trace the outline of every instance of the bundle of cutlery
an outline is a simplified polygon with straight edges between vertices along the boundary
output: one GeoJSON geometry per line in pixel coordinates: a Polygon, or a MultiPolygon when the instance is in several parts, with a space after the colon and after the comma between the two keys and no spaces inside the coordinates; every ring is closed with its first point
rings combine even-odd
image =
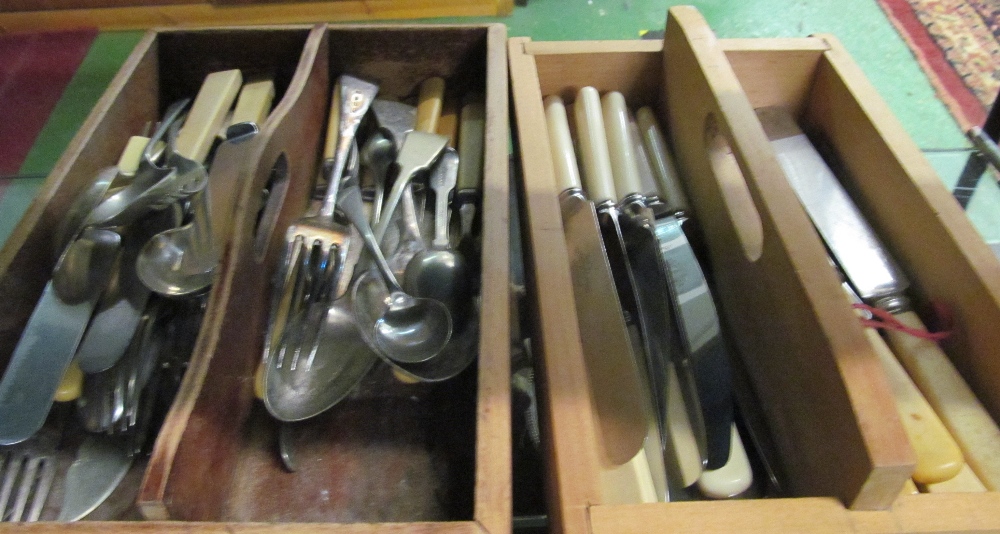
{"type": "Polygon", "coordinates": [[[752,485],[753,475],[744,445],[735,423],[729,357],[711,292],[684,228],[693,217],[680,186],[665,139],[650,109],[642,108],[634,117],[620,92],[601,94],[593,87],[585,87],[578,92],[572,106],[575,144],[566,104],[556,95],[545,99],[550,144],[560,189],[564,228],[570,255],[577,315],[607,464],[601,484],[608,502],[647,502],[705,497],[726,498],[744,494],[752,485]]]}
{"type": "Polygon", "coordinates": [[[198,334],[208,295],[226,239],[236,184],[209,179],[218,145],[245,142],[269,114],[275,91],[271,80],[244,81],[239,69],[208,74],[193,101],[186,99],[169,105],[151,136],[131,136],[117,164],[100,171],[91,185],[76,198],[60,223],[55,241],[58,258],[52,277],[28,322],[0,384],[0,450],[3,454],[3,479],[0,503],[4,521],[51,519],[73,521],[87,516],[111,494],[147,446],[178,388],[198,334]],[[61,503],[48,502],[49,488],[62,497],[61,503]],[[55,462],[58,456],[73,456],[73,462],[55,462]],[[76,412],[75,421],[66,422],[67,410],[76,412]]]}
{"type": "MultiPolygon", "coordinates": [[[[483,172],[484,102],[482,95],[466,94],[458,106],[458,95],[446,95],[444,79],[432,77],[420,85],[415,105],[376,98],[379,86],[349,75],[341,75],[333,88],[323,162],[310,209],[285,230],[286,249],[275,275],[270,316],[262,358],[256,375],[257,393],[272,416],[285,424],[313,418],[350,396],[379,363],[389,366],[397,379],[405,383],[440,382],[457,376],[477,358],[479,273],[476,209],[483,172]]],[[[296,469],[286,426],[279,434],[282,461],[291,472],[296,469]]]]}

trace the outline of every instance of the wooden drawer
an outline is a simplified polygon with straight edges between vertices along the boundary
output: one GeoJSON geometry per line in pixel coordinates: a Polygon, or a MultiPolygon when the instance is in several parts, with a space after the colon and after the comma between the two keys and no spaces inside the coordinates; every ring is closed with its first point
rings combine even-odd
{"type": "MultiPolygon", "coordinates": [[[[214,522],[201,528],[240,529],[239,523],[257,523],[254,527],[283,531],[301,521],[300,530],[509,532],[511,519],[510,474],[508,200],[506,33],[502,25],[438,26],[335,26],[321,25],[150,31],[136,48],[54,170],[0,257],[4,325],[0,339],[4,366],[53,266],[49,242],[63,210],[101,167],[113,162],[131,133],[140,129],[178,95],[195,91],[207,72],[228,68],[276,75],[277,102],[257,137],[240,145],[240,153],[215,155],[236,166],[242,185],[236,188],[232,235],[224,250],[189,367],[155,444],[138,494],[138,509],[147,520],[172,520],[142,527],[156,530],[191,529],[190,521],[214,522]],[[441,75],[457,96],[473,90],[485,93],[487,106],[481,238],[488,245],[481,260],[481,304],[477,362],[455,379],[439,384],[400,386],[379,363],[356,395],[319,419],[335,427],[332,439],[321,442],[336,451],[293,475],[282,471],[274,442],[277,426],[253,395],[253,374],[261,355],[271,293],[271,281],[284,245],[284,228],[305,211],[318,169],[333,79],[344,72],[379,82],[382,96],[413,97],[421,80],[441,75]],[[265,206],[261,193],[267,186],[271,192],[265,208],[275,213],[273,226],[257,220],[265,206]],[[396,413],[378,412],[377,407],[397,407],[396,413]],[[400,488],[380,486],[390,480],[401,483],[400,488]]],[[[135,526],[85,521],[73,526],[81,530],[131,529],[135,526]]]]}
{"type": "Polygon", "coordinates": [[[586,42],[546,43],[514,38],[509,42],[511,77],[522,162],[529,253],[538,308],[536,334],[540,353],[551,515],[566,532],[697,531],[796,532],[981,530],[1000,528],[997,493],[897,495],[912,471],[913,458],[892,403],[888,385],[818,237],[790,187],[753,109],[781,104],[798,113],[800,122],[822,134],[856,180],[862,207],[912,279],[917,297],[945,302],[955,311],[959,332],[944,347],[996,419],[998,415],[995,328],[1000,315],[1000,266],[920,153],[839,43],[829,36],[800,39],[717,39],[693,7],[671,8],[664,42],[586,42]],[[569,264],[541,98],[555,94],[571,102],[579,87],[621,91],[631,106],[653,105],[673,145],[680,175],[689,196],[721,315],[778,451],[791,498],[757,500],[616,505],[602,502],[599,479],[609,467],[598,449],[599,437],[589,387],[576,318],[569,264]],[[722,157],[736,173],[717,173],[711,161],[722,157]]]}

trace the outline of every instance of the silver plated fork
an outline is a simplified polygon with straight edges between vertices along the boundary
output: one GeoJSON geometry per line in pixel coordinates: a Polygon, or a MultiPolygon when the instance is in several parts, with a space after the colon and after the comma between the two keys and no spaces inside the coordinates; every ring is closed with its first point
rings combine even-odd
{"type": "Polygon", "coordinates": [[[39,520],[55,478],[57,469],[54,440],[42,433],[28,441],[17,445],[0,449],[0,522],[33,522],[39,520]]]}

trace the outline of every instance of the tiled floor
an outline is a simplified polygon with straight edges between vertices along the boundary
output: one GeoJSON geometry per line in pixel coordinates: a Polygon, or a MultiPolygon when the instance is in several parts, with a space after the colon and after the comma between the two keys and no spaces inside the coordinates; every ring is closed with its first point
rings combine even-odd
{"type": "MultiPolygon", "coordinates": [[[[428,22],[468,22],[491,21],[507,23],[510,36],[530,36],[535,40],[637,39],[642,31],[663,29],[667,8],[680,4],[693,4],[699,8],[719,37],[759,37],[804,36],[816,33],[831,33],[841,40],[948,185],[954,184],[967,156],[967,143],[958,126],[940,102],[911,53],[874,0],[690,0],[679,2],[664,0],[527,0],[527,6],[518,6],[509,18],[435,19],[428,22]]],[[[141,33],[137,32],[101,33],[20,171],[24,174],[47,174],[141,33]]],[[[970,215],[988,241],[1000,241],[1000,188],[984,181],[970,206],[970,215]]],[[[21,179],[0,202],[0,242],[4,241],[41,183],[40,179],[21,179]]]]}

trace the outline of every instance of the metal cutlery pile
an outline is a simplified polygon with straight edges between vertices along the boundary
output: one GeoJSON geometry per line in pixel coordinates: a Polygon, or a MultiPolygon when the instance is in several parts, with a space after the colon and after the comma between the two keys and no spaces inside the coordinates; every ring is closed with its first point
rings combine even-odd
{"type": "Polygon", "coordinates": [[[682,226],[692,217],[665,141],[651,109],[641,108],[634,118],[621,93],[611,91],[602,97],[594,87],[584,87],[577,93],[574,105],[575,144],[564,102],[554,95],[545,99],[548,129],[571,264],[577,314],[605,455],[610,463],[606,484],[608,502],[645,502],[688,499],[696,497],[725,498],[742,494],[750,488],[754,477],[735,423],[729,361],[712,295],[682,226]]]}
{"type": "Polygon", "coordinates": [[[286,230],[286,249],[275,275],[270,320],[258,375],[258,393],[271,415],[283,423],[300,421],[316,416],[346,398],[380,360],[391,367],[397,379],[406,382],[439,382],[456,376],[476,358],[478,341],[478,280],[475,214],[482,171],[484,103],[479,96],[468,95],[456,121],[440,120],[445,91],[443,79],[433,77],[421,84],[418,106],[376,98],[378,86],[349,75],[340,75],[334,88],[322,172],[309,210],[286,230]],[[457,235],[450,234],[452,211],[456,214],[457,235]],[[460,132],[443,132],[454,123],[460,132]]]}
{"type": "Polygon", "coordinates": [[[233,197],[232,191],[220,191],[209,183],[207,168],[213,160],[213,148],[265,120],[275,92],[272,81],[244,83],[239,70],[209,73],[194,100],[181,100],[168,107],[151,137],[132,136],[116,167],[105,168],[75,201],[59,225],[56,244],[59,257],[50,280],[26,327],[0,384],[0,507],[4,521],[33,521],[43,516],[50,487],[63,495],[62,507],[56,508],[60,522],[80,519],[102,503],[122,479],[136,457],[142,453],[156,421],[169,407],[191,355],[225,232],[218,229],[232,215],[209,200],[210,195],[233,197]],[[57,457],[73,455],[74,462],[57,470],[57,457]],[[67,423],[68,401],[74,401],[76,419],[67,423]]]}

